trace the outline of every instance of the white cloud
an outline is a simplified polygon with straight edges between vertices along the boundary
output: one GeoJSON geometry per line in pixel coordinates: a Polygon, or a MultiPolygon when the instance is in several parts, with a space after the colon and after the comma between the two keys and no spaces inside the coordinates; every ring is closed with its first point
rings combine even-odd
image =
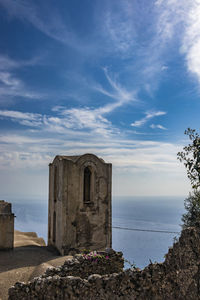
{"type": "MultiPolygon", "coordinates": [[[[82,107],[84,108],[76,108],[54,107],[52,110],[58,115],[48,116],[46,115],[32,114],[24,112],[3,110],[0,111],[0,116],[8,118],[25,126],[41,127],[43,130],[63,133],[70,129],[83,131],[88,130],[102,136],[106,136],[118,131],[105,116],[120,107],[131,102],[133,103],[138,101],[136,97],[136,91],[129,91],[120,85],[120,84],[116,79],[116,74],[110,75],[107,68],[104,68],[104,74],[110,86],[111,91],[107,90],[99,85],[93,84],[91,88],[104,95],[108,96],[113,100],[104,105],[96,108],[82,107]]],[[[37,97],[41,96],[30,92],[25,89],[22,81],[12,76],[12,74],[7,71],[0,71],[0,81],[4,85],[0,87],[0,96],[21,96],[29,98],[37,97]]]]}
{"type": "Polygon", "coordinates": [[[7,110],[0,110],[0,118],[11,118],[12,121],[18,122],[23,125],[30,126],[37,126],[37,127],[42,125],[42,115],[34,113],[26,113],[17,111],[7,110]]]}
{"type": "Polygon", "coordinates": [[[166,130],[168,129],[163,126],[159,124],[154,125],[156,124],[152,124],[151,123],[150,128],[154,129],[158,128],[159,129],[166,130]]]}
{"type": "Polygon", "coordinates": [[[156,111],[154,112],[148,112],[144,113],[147,115],[145,117],[132,123],[131,122],[131,126],[136,127],[140,127],[150,120],[151,119],[155,117],[164,115],[167,113],[163,111],[156,111]]]}
{"type": "Polygon", "coordinates": [[[163,111],[156,111],[154,112],[147,112],[146,115],[147,115],[146,118],[149,119],[150,119],[157,116],[165,115],[167,113],[163,111]]]}
{"type": "Polygon", "coordinates": [[[8,71],[16,69],[23,67],[31,66],[34,65],[40,61],[40,57],[34,57],[28,60],[19,60],[17,61],[13,59],[6,55],[3,55],[1,52],[0,54],[0,70],[3,71],[8,71]]]}
{"type": "Polygon", "coordinates": [[[19,196],[22,192],[26,196],[30,197],[41,192],[47,197],[48,181],[48,165],[56,155],[78,155],[86,153],[93,153],[113,164],[113,190],[114,194],[127,195],[141,195],[145,194],[149,195],[164,194],[168,195],[177,194],[186,194],[189,188],[188,183],[184,181],[186,178],[184,167],[176,160],[176,153],[182,149],[182,145],[151,141],[139,140],[125,140],[116,135],[111,138],[105,138],[100,141],[98,137],[93,134],[81,139],[75,139],[76,132],[69,134],[65,136],[57,134],[47,136],[47,134],[40,138],[32,132],[27,135],[18,133],[14,134],[9,133],[0,136],[0,169],[2,174],[1,187],[1,191],[7,193],[16,191],[19,196]],[[19,179],[21,180],[20,187],[21,191],[15,186],[19,179]],[[34,190],[31,189],[33,181],[36,183],[34,190]],[[164,179],[165,185],[161,184],[164,179]],[[12,186],[11,192],[8,188],[12,186]],[[158,188],[158,181],[160,183],[158,188]]]}
{"type": "MultiPolygon", "coordinates": [[[[80,108],[67,108],[58,106],[53,108],[52,111],[56,112],[57,116],[50,116],[16,111],[0,110],[0,116],[3,117],[8,118],[25,126],[34,127],[39,127],[46,131],[65,133],[71,130],[78,130],[79,133],[88,131],[98,135],[106,137],[119,132],[104,115],[108,114],[120,107],[131,102],[137,102],[136,91],[130,92],[121,86],[118,81],[109,75],[107,68],[104,68],[106,78],[109,83],[112,90],[111,93],[100,86],[93,87],[101,93],[108,96],[115,101],[93,109],[88,107],[80,108]]],[[[145,118],[130,125],[139,127],[140,126],[147,122],[151,118],[165,114],[165,112],[160,111],[156,112],[147,112],[145,118]]],[[[13,84],[18,86],[18,82],[12,81],[9,75],[2,78],[9,84],[13,84]]]]}
{"type": "Polygon", "coordinates": [[[60,116],[51,116],[43,115],[35,113],[31,113],[15,111],[7,110],[0,110],[0,118],[9,118],[11,121],[16,122],[24,126],[40,128],[40,130],[51,132],[55,132],[63,134],[84,135],[88,135],[92,132],[93,134],[97,134],[104,137],[112,134],[114,129],[111,123],[98,112],[98,110],[92,110],[88,108],[79,108],[63,109],[63,108],[59,111],[57,107],[57,112],[60,116]]]}
{"type": "Polygon", "coordinates": [[[26,66],[30,66],[33,65],[39,61],[39,57],[36,57],[26,61],[16,61],[7,56],[0,54],[0,100],[1,102],[5,102],[10,98],[18,97],[19,96],[24,98],[33,99],[38,99],[46,97],[44,96],[46,95],[31,90],[27,88],[22,80],[17,77],[15,70],[26,66]]]}
{"type": "Polygon", "coordinates": [[[55,120],[51,118],[46,119],[46,124],[55,123],[56,120],[57,125],[68,128],[71,128],[75,130],[88,129],[94,133],[99,134],[103,136],[106,136],[112,133],[112,126],[110,122],[105,118],[102,115],[99,111],[94,109],[94,110],[87,108],[73,108],[69,109],[62,109],[60,112],[62,116],[62,118],[58,118],[55,120]]]}
{"type": "Polygon", "coordinates": [[[69,133],[65,139],[62,135],[53,136],[51,135],[40,138],[29,132],[29,135],[13,134],[8,133],[0,136],[0,167],[1,169],[9,165],[25,168],[31,164],[33,169],[46,166],[53,158],[57,154],[69,155],[76,154],[82,154],[88,152],[95,153],[109,162],[113,163],[115,168],[127,168],[133,172],[155,172],[159,170],[163,172],[167,172],[170,170],[174,172],[180,172],[177,168],[178,162],[176,158],[176,153],[180,150],[180,146],[169,143],[139,140],[128,140],[122,139],[117,135],[113,136],[112,139],[105,137],[101,143],[98,137],[94,135],[87,136],[80,141],[74,139],[75,135],[69,133]],[[33,166],[37,159],[38,159],[37,165],[33,166]]]}
{"type": "Polygon", "coordinates": [[[120,85],[120,83],[114,78],[110,76],[107,68],[103,68],[107,80],[112,88],[112,92],[110,92],[106,90],[100,86],[95,86],[94,88],[101,93],[115,100],[115,102],[107,104],[102,107],[98,108],[97,111],[100,114],[104,114],[112,112],[113,110],[126,104],[132,102],[137,102],[136,91],[129,91],[120,85]]]}
{"type": "Polygon", "coordinates": [[[182,50],[184,54],[185,52],[188,69],[188,70],[196,76],[199,82],[200,82],[200,54],[199,56],[200,50],[200,1],[196,1],[198,0],[192,2],[187,13],[187,17],[185,20],[185,33],[183,39],[182,46],[182,50]]]}
{"type": "Polygon", "coordinates": [[[10,73],[6,72],[0,72],[0,82],[7,86],[7,87],[11,87],[13,89],[17,88],[22,86],[22,82],[18,79],[13,77],[10,73]]]}
{"type": "MultiPolygon", "coordinates": [[[[112,89],[111,92],[104,89],[100,86],[95,85],[93,88],[103,94],[115,100],[111,103],[105,104],[106,105],[93,109],[88,107],[82,108],[73,108],[67,109],[63,107],[54,107],[53,110],[59,112],[62,116],[66,117],[61,119],[56,119],[57,125],[62,125],[57,123],[62,123],[66,128],[81,129],[89,129],[93,132],[103,136],[108,136],[113,133],[119,131],[113,127],[110,121],[103,116],[110,113],[116,109],[122,106],[131,102],[137,102],[136,93],[135,91],[131,92],[128,91],[119,84],[116,79],[115,79],[109,75],[107,68],[104,68],[105,75],[112,89]]],[[[47,122],[52,121],[50,118],[47,122]]]]}
{"type": "Polygon", "coordinates": [[[168,66],[163,65],[161,68],[162,71],[168,70],[168,66]]]}
{"type": "Polygon", "coordinates": [[[160,0],[155,2],[158,9],[160,15],[158,25],[158,30],[161,36],[164,40],[175,35],[178,31],[179,33],[178,37],[176,34],[176,40],[180,42],[180,50],[185,56],[186,64],[189,72],[196,76],[196,77],[200,83],[200,55],[199,57],[200,49],[200,0],[181,0],[183,1],[175,0],[168,0],[164,1],[160,0]]]}
{"type": "Polygon", "coordinates": [[[8,103],[8,101],[11,97],[12,100],[14,97],[18,97],[18,96],[29,99],[39,99],[44,98],[47,96],[44,94],[38,93],[34,91],[28,90],[25,86],[19,87],[18,85],[17,89],[15,86],[11,86],[8,88],[7,86],[4,86],[0,87],[0,102],[8,103]]]}

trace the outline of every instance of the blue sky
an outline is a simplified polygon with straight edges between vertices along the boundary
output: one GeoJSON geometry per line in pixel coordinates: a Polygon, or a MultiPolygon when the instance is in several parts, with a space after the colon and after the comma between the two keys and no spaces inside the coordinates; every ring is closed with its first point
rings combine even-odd
{"type": "Polygon", "coordinates": [[[190,188],[184,168],[177,160],[176,155],[188,141],[183,132],[188,127],[199,129],[200,92],[200,0],[100,0],[46,1],[0,0],[0,180],[0,188],[3,196],[29,197],[38,196],[46,199],[48,191],[48,165],[57,154],[70,155],[88,153],[94,153],[113,165],[113,195],[187,195],[190,188]]]}

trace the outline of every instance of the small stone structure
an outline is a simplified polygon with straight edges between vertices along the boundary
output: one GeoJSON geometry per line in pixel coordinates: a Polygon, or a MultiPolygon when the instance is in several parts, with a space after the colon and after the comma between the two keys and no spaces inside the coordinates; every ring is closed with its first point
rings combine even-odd
{"type": "Polygon", "coordinates": [[[0,250],[12,249],[13,248],[14,240],[14,215],[12,212],[12,208],[11,203],[5,202],[4,200],[0,200],[0,250]]]}
{"type": "Polygon", "coordinates": [[[57,248],[62,255],[79,252],[82,249],[100,250],[111,247],[111,187],[112,165],[104,162],[104,160],[92,154],[85,154],[80,156],[56,156],[53,161],[49,166],[49,202],[48,225],[48,245],[52,245],[57,248]]]}
{"type": "Polygon", "coordinates": [[[120,256],[115,254],[107,260],[88,260],[81,256],[77,256],[60,267],[52,269],[48,269],[44,275],[28,283],[16,283],[15,286],[9,289],[9,300],[21,299],[28,300],[42,299],[79,300],[111,300],[187,300],[200,300],[200,229],[188,228],[183,231],[179,239],[169,251],[163,263],[152,263],[142,270],[135,268],[122,271],[120,270],[122,266],[120,256]]]}

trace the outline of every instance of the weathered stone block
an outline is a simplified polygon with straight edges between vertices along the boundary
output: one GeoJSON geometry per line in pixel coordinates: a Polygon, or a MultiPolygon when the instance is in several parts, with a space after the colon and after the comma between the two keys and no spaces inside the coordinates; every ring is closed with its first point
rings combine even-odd
{"type": "Polygon", "coordinates": [[[0,200],[0,250],[12,249],[13,248],[14,240],[14,215],[12,212],[11,204],[2,200],[0,200]]]}

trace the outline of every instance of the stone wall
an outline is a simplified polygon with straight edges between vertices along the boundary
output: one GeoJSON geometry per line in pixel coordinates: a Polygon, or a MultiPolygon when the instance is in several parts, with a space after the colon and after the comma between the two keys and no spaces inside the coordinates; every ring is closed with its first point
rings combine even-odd
{"type": "Polygon", "coordinates": [[[75,255],[72,260],[67,260],[62,266],[55,268],[50,268],[46,270],[45,274],[40,277],[44,278],[56,276],[62,277],[71,276],[78,276],[84,279],[93,274],[97,273],[100,275],[116,273],[122,271],[124,266],[124,260],[122,256],[122,252],[116,252],[110,248],[105,251],[101,251],[96,252],[96,251],[89,252],[85,251],[85,253],[75,255]]]}
{"type": "MultiPolygon", "coordinates": [[[[85,272],[80,268],[80,274],[77,274],[77,263],[73,274],[72,267],[70,272],[62,273],[63,266],[57,270],[47,270],[46,274],[41,277],[35,279],[31,282],[27,284],[17,283],[9,291],[9,299],[27,299],[31,300],[36,299],[61,299],[65,300],[69,299],[92,300],[120,299],[129,300],[127,299],[136,300],[196,300],[200,299],[200,231],[194,228],[190,228],[183,231],[180,238],[169,251],[165,259],[164,263],[157,263],[148,265],[144,270],[135,268],[116,273],[102,275],[98,274],[98,262],[94,271],[92,260],[90,263],[91,268],[96,274],[89,275],[90,272],[85,272]]],[[[82,265],[81,260],[76,257],[78,264],[82,265]]]]}
{"type": "Polygon", "coordinates": [[[9,203],[3,200],[0,200],[0,250],[12,249],[13,248],[14,238],[14,215],[12,212],[12,210],[11,203],[9,203]]]}
{"type": "Polygon", "coordinates": [[[11,203],[9,203],[3,200],[0,200],[0,214],[10,214],[12,209],[11,203]]]}

